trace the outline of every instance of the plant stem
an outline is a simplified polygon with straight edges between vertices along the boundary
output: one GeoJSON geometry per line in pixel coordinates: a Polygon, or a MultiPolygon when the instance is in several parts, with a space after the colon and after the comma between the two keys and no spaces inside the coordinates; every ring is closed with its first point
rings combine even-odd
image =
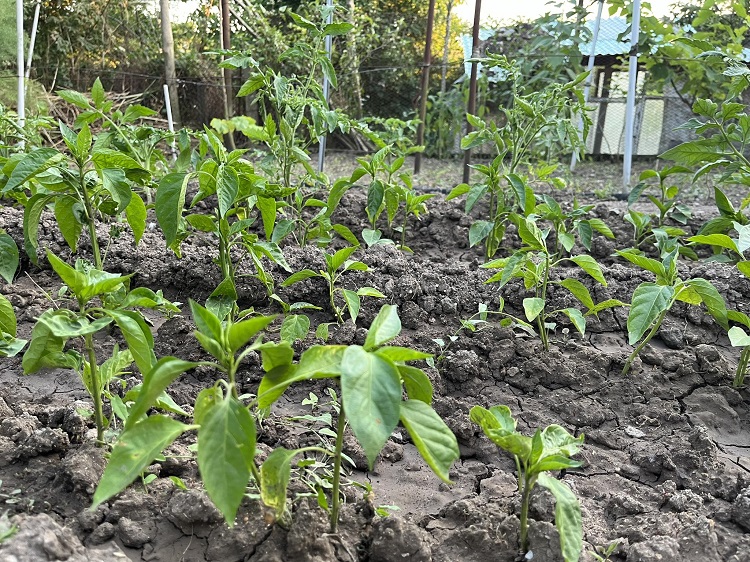
{"type": "Polygon", "coordinates": [[[332,491],[330,521],[330,528],[332,534],[337,532],[340,503],[340,488],[341,464],[343,444],[346,421],[343,400],[340,404],[335,446],[332,491]]]}
{"type": "Polygon", "coordinates": [[[96,231],[95,212],[92,206],[91,198],[86,185],[84,167],[84,163],[78,162],[79,170],[79,180],[86,218],[87,225],[92,247],[92,252],[94,260],[94,266],[101,271],[103,267],[96,231]]]}
{"type": "Polygon", "coordinates": [[[528,515],[532,483],[530,478],[524,473],[522,477],[519,473],[519,483],[523,481],[522,499],[521,503],[520,526],[520,544],[522,552],[525,553],[528,551],[528,515]]]}
{"type": "Polygon", "coordinates": [[[665,308],[658,316],[652,328],[648,334],[634,350],[626,361],[622,371],[622,375],[627,375],[631,367],[634,360],[645,346],[653,337],[656,334],[662,323],[666,314],[671,306],[665,308]]]}
{"type": "Polygon", "coordinates": [[[546,298],[549,281],[550,259],[550,254],[546,251],[544,252],[545,258],[545,267],[543,280],[541,288],[541,298],[544,304],[544,306],[538,318],[540,334],[540,337],[545,351],[549,351],[549,340],[545,321],[546,317],[545,311],[546,307],[546,298]]]}
{"type": "Polygon", "coordinates": [[[99,445],[103,444],[104,420],[102,404],[102,394],[101,381],[99,377],[96,355],[94,347],[92,334],[88,334],[84,336],[86,350],[88,357],[90,380],[91,378],[91,391],[94,407],[94,417],[97,433],[97,441],[99,445]]]}
{"type": "Polygon", "coordinates": [[[747,372],[748,366],[750,363],[750,346],[747,346],[742,349],[733,384],[733,388],[740,388],[744,383],[744,379],[747,372]]]}

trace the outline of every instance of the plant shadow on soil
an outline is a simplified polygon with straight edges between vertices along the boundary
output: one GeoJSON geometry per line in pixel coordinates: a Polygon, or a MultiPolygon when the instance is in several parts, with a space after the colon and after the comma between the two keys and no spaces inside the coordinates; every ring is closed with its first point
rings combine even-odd
{"type": "MultiPolygon", "coordinates": [[[[473,333],[462,332],[429,375],[436,388],[435,408],[458,437],[462,456],[450,473],[455,485],[448,487],[431,474],[404,432],[396,430],[372,472],[354,471],[350,478],[372,485],[372,495],[350,485],[338,535],[329,535],[326,517],[303,484],[292,484],[293,520],[288,530],[270,523],[257,500],[243,503],[236,526],[228,529],[201,489],[189,437],[177,441],[149,471],[159,477],[145,486],[139,482],[92,513],[87,507],[105,464],[101,451],[90,445],[90,425],[80,412],[90,407],[75,373],[55,370],[22,378],[20,358],[3,360],[0,372],[0,500],[21,530],[0,547],[0,560],[11,562],[54,560],[83,561],[356,561],[513,562],[518,559],[518,496],[513,461],[495,448],[468,419],[471,405],[508,404],[525,434],[555,422],[577,435],[584,433],[583,467],[558,474],[574,491],[582,505],[585,561],[595,560],[588,551],[620,539],[612,561],[746,561],[750,559],[750,418],[747,390],[730,387],[737,354],[704,310],[675,305],[656,338],[625,378],[619,373],[630,350],[625,341],[626,310],[608,310],[589,323],[585,340],[559,331],[546,354],[538,341],[492,323],[473,333]],[[388,518],[377,515],[376,507],[399,506],[388,518]],[[169,476],[181,479],[189,489],[181,490],[169,476]]],[[[434,199],[428,215],[410,225],[411,255],[381,244],[357,254],[372,270],[343,277],[346,288],[373,285],[398,306],[404,329],[395,343],[438,354],[435,338],[446,339],[485,302],[491,309],[499,304],[497,288],[484,284],[490,273],[478,268],[482,253],[467,246],[470,221],[460,203],[434,199]]],[[[182,260],[167,252],[158,229],[152,229],[135,250],[127,233],[111,244],[107,268],[115,272],[135,272],[134,284],[162,290],[175,301],[203,300],[220,281],[209,239],[186,242],[182,260]]],[[[630,233],[622,219],[624,204],[602,200],[593,211],[617,233],[618,242],[595,238],[592,255],[604,264],[608,287],[590,287],[597,303],[610,297],[628,301],[635,287],[648,276],[611,257],[615,247],[627,247],[630,233]]],[[[45,263],[39,269],[25,263],[16,283],[1,288],[19,314],[19,337],[28,337],[34,319],[50,305],[44,292],[54,295],[60,286],[45,263]]],[[[260,426],[260,455],[276,446],[298,447],[316,434],[292,429],[283,419],[303,412],[301,402],[311,391],[323,397],[324,385],[318,382],[292,390],[260,426]]],[[[532,499],[530,541],[534,562],[560,560],[552,496],[538,491],[532,499]]],[[[711,280],[732,308],[749,313],[750,282],[729,265],[680,262],[683,273],[711,280]]],[[[175,355],[192,361],[204,358],[185,312],[157,326],[157,355],[175,355]]],[[[312,315],[313,324],[331,321],[325,288],[314,279],[279,290],[287,302],[308,301],[325,309],[312,315]]],[[[176,402],[185,408],[214,378],[199,368],[178,380],[169,390],[176,402]]],[[[354,189],[346,195],[336,219],[357,233],[363,226],[364,193],[354,189]]],[[[293,270],[322,265],[321,249],[288,246],[283,249],[293,270]]],[[[250,282],[239,288],[243,304],[264,312],[276,312],[263,297],[263,288],[250,282]]],[[[50,216],[40,226],[40,241],[58,255],[69,256],[50,216]]],[[[347,322],[331,331],[331,343],[362,343],[366,331],[347,322]]],[[[22,212],[5,208],[0,213],[0,226],[22,244],[22,212]]],[[[257,359],[242,368],[243,392],[254,392],[263,372],[257,359]]],[[[521,315],[522,284],[509,283],[502,294],[510,311],[521,315]]],[[[383,302],[365,298],[358,326],[368,326],[383,302]]],[[[567,293],[551,290],[555,308],[573,305],[567,293]]],[[[345,451],[362,470],[363,457],[351,438],[345,451]]],[[[112,332],[96,343],[109,348],[122,337],[112,332]]],[[[315,343],[311,335],[296,351],[315,343]]],[[[275,268],[278,283],[286,274],[275,268]]]]}

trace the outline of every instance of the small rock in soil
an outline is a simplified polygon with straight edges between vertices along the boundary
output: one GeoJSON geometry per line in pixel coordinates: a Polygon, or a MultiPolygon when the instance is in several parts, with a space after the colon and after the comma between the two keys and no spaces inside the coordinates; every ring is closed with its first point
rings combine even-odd
{"type": "Polygon", "coordinates": [[[106,462],[104,456],[104,449],[97,447],[92,443],[87,443],[76,449],[74,449],[66,455],[63,461],[63,469],[72,484],[74,489],[83,491],[89,495],[93,494],[104,471],[106,462]]]}

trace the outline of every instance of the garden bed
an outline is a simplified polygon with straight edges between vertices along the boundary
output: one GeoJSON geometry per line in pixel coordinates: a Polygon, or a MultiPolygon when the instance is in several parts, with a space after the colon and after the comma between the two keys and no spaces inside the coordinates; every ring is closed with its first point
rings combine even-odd
{"type": "MultiPolygon", "coordinates": [[[[353,439],[347,439],[345,450],[358,467],[349,477],[365,486],[345,486],[346,501],[338,534],[329,534],[327,518],[303,480],[293,480],[289,490],[293,505],[290,524],[274,526],[258,500],[246,499],[231,530],[202,491],[190,433],[179,439],[147,473],[155,475],[89,512],[92,495],[105,466],[102,450],[93,446],[91,423],[80,414],[90,408],[83,385],[73,371],[54,370],[23,377],[20,357],[3,360],[0,369],[0,496],[20,532],[0,546],[0,559],[16,562],[49,560],[236,561],[516,561],[518,556],[519,502],[514,461],[490,442],[468,417],[471,406],[508,405],[526,436],[553,422],[586,439],[579,457],[584,466],[557,473],[582,503],[585,560],[595,560],[589,552],[619,540],[611,561],[742,561],[750,559],[750,445],[748,392],[731,386],[738,353],[704,309],[677,303],[627,376],[620,374],[630,350],[626,336],[627,309],[614,307],[589,320],[584,338],[562,322],[547,353],[529,334],[490,322],[475,331],[461,330],[460,320],[474,316],[482,302],[492,310],[500,304],[498,286],[484,283],[493,272],[481,269],[482,251],[467,246],[470,219],[459,202],[428,201],[430,213],[411,225],[408,238],[413,255],[384,244],[361,250],[355,255],[371,269],[342,276],[345,288],[375,287],[397,306],[404,330],[394,344],[436,354],[435,368],[425,368],[435,388],[434,407],[458,438],[461,456],[451,471],[452,487],[434,477],[403,430],[396,429],[372,472],[353,439]]],[[[162,290],[171,301],[204,301],[221,279],[210,238],[193,238],[183,244],[183,258],[173,256],[157,227],[147,230],[137,249],[127,231],[108,249],[107,270],[135,274],[130,284],[162,290]]],[[[607,222],[618,240],[595,237],[591,253],[603,266],[608,287],[593,286],[577,268],[557,273],[587,283],[596,302],[614,298],[628,303],[637,285],[654,277],[613,256],[614,249],[630,246],[630,228],[623,220],[624,204],[613,200],[595,201],[593,215],[607,222]]],[[[321,439],[319,422],[290,424],[289,416],[330,414],[326,381],[313,381],[289,390],[259,427],[260,455],[280,445],[291,449],[321,439]],[[302,403],[312,392],[320,402],[314,407],[302,403]]],[[[19,316],[19,337],[28,338],[35,318],[50,306],[61,285],[46,263],[38,269],[26,262],[15,282],[2,288],[19,316]]],[[[730,308],[749,313],[750,281],[726,264],[680,261],[682,278],[702,277],[714,283],[730,308]]],[[[199,361],[207,357],[191,334],[194,329],[186,304],[181,315],[155,321],[156,355],[199,361]]],[[[531,500],[530,548],[535,562],[561,560],[552,496],[538,490],[531,500]]],[[[312,325],[333,321],[322,280],[312,279],[278,290],[285,302],[307,301],[322,308],[311,315],[312,325]]],[[[365,297],[356,328],[350,321],[331,328],[329,343],[361,344],[383,301],[365,297]]],[[[198,368],[180,377],[168,390],[179,407],[190,409],[199,391],[215,383],[211,372],[198,368]]],[[[350,190],[335,217],[357,234],[365,227],[363,192],[350,190]]],[[[286,245],[283,252],[292,270],[323,268],[323,250],[286,245]]],[[[277,314],[261,286],[252,279],[238,287],[241,307],[277,314]]],[[[50,217],[39,226],[41,244],[63,258],[71,256],[50,217]]],[[[241,393],[255,393],[263,373],[259,360],[253,357],[237,373],[241,393]]],[[[22,246],[22,211],[5,208],[0,216],[0,225],[22,246]]],[[[506,310],[520,317],[525,292],[519,279],[503,288],[506,310]]],[[[549,297],[558,309],[572,304],[570,293],[552,288],[549,297]]],[[[108,350],[123,338],[113,330],[95,343],[108,350]]],[[[294,347],[297,353],[317,342],[312,335],[294,347]]],[[[270,270],[278,284],[289,275],[278,268],[270,270]]],[[[711,216],[707,206],[696,217],[711,216]]]]}

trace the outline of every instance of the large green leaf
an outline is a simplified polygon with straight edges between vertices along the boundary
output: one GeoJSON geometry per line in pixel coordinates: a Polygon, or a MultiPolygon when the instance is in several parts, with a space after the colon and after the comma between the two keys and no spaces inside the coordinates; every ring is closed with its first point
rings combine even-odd
{"type": "Polygon", "coordinates": [[[77,358],[70,353],[63,352],[65,340],[54,334],[48,325],[43,322],[38,322],[32,330],[31,341],[22,359],[23,374],[31,374],[45,368],[64,367],[73,368],[78,366],[77,358]]]}
{"type": "Polygon", "coordinates": [[[53,196],[38,193],[32,196],[27,202],[24,209],[23,229],[24,235],[24,248],[31,261],[36,264],[38,259],[37,253],[38,243],[38,232],[41,215],[48,204],[53,200],[53,196]]]}
{"type": "Polygon", "coordinates": [[[589,310],[594,309],[595,304],[587,287],[582,283],[576,279],[568,277],[556,283],[564,287],[569,291],[589,310]]]}
{"type": "Polygon", "coordinates": [[[83,225],[79,219],[77,214],[82,208],[78,199],[71,196],[63,195],[55,201],[54,209],[55,217],[58,227],[66,242],[74,254],[77,250],[77,244],[83,228],[83,225]]]}
{"type": "Polygon", "coordinates": [[[474,406],[470,411],[470,419],[479,425],[490,440],[497,445],[510,453],[519,457],[524,460],[528,459],[532,452],[532,439],[516,432],[516,422],[507,406],[494,406],[488,410],[479,406],[474,406]]]}
{"type": "Polygon", "coordinates": [[[243,499],[251,472],[250,466],[254,461],[256,441],[255,422],[246,407],[235,398],[230,395],[211,407],[203,416],[198,434],[198,464],[206,491],[213,502],[223,515],[227,524],[233,526],[238,508],[243,499]]]}
{"type": "Polygon", "coordinates": [[[714,162],[724,157],[723,152],[718,152],[715,146],[706,145],[699,141],[691,141],[683,143],[661,154],[660,158],[667,160],[671,160],[688,167],[693,167],[697,165],[709,162],[714,162]]]}
{"type": "Polygon", "coordinates": [[[742,256],[742,254],[735,241],[725,234],[715,233],[716,234],[700,235],[696,235],[688,238],[687,241],[693,243],[704,244],[718,247],[730,250],[742,256]]]}
{"type": "Polygon", "coordinates": [[[0,275],[7,283],[11,284],[19,265],[19,250],[14,240],[9,235],[4,232],[0,231],[0,275]]]}
{"type": "Polygon", "coordinates": [[[163,177],[160,182],[156,193],[155,204],[156,217],[163,232],[165,237],[167,247],[171,247],[177,237],[178,229],[184,206],[188,181],[191,175],[184,173],[170,173],[163,177]]]}
{"type": "Polygon", "coordinates": [[[263,463],[260,470],[261,476],[261,483],[260,487],[261,499],[264,505],[274,510],[277,518],[281,517],[285,510],[286,506],[286,496],[291,470],[291,461],[298,452],[295,450],[289,450],[282,447],[278,447],[271,452],[263,463]]]}
{"type": "Polygon", "coordinates": [[[304,340],[309,332],[310,326],[310,321],[309,317],[303,314],[294,314],[285,317],[280,328],[280,338],[284,341],[293,343],[298,340],[304,340]]]}
{"type": "Polygon", "coordinates": [[[397,311],[397,306],[393,305],[384,305],[372,323],[368,332],[364,345],[364,349],[369,351],[377,348],[392,340],[399,335],[401,328],[401,323],[397,311]]]}
{"type": "Polygon", "coordinates": [[[231,167],[222,164],[219,168],[216,180],[216,188],[219,205],[220,217],[226,217],[228,212],[233,206],[237,197],[239,189],[239,179],[236,171],[231,167]]]}
{"type": "Polygon", "coordinates": [[[702,301],[706,306],[708,311],[718,324],[726,330],[729,328],[728,323],[726,302],[714,286],[708,281],[702,278],[694,278],[687,281],[685,284],[695,291],[700,297],[702,301]]]}
{"type": "Polygon", "coordinates": [[[259,316],[231,324],[228,329],[227,334],[227,342],[229,346],[229,351],[233,354],[248,343],[256,334],[267,327],[277,316],[272,314],[271,316],[259,316]]]}
{"type": "Polygon", "coordinates": [[[134,192],[125,210],[127,222],[130,226],[133,233],[135,246],[138,245],[144,233],[146,228],[147,210],[145,204],[139,195],[134,192]]]}
{"type": "Polygon", "coordinates": [[[112,319],[107,317],[103,317],[91,322],[86,317],[77,315],[77,314],[67,309],[47,310],[38,320],[38,323],[45,324],[50,330],[55,335],[66,340],[70,338],[81,337],[95,333],[110,324],[112,319]]]}
{"type": "Polygon", "coordinates": [[[456,438],[452,431],[429,405],[419,400],[412,399],[401,402],[400,417],[402,423],[407,430],[415,446],[434,473],[446,483],[450,483],[449,471],[453,463],[460,455],[456,438]]]}
{"type": "Polygon", "coordinates": [[[141,390],[131,410],[125,425],[126,430],[138,422],[156,402],[168,386],[181,374],[199,365],[198,363],[189,362],[173,357],[163,357],[157,361],[151,369],[143,374],[143,382],[141,390]]]}
{"type": "MultiPolygon", "coordinates": [[[[397,367],[403,383],[407,395],[410,400],[419,400],[429,405],[432,403],[433,395],[433,386],[428,376],[421,369],[407,365],[398,365],[397,367]]],[[[380,354],[380,350],[376,353],[380,354]]]]}
{"type": "Polygon", "coordinates": [[[53,148],[37,148],[25,156],[16,166],[10,176],[2,191],[4,193],[10,192],[19,187],[63,158],[62,154],[57,150],[53,148]]]}
{"type": "Polygon", "coordinates": [[[559,311],[567,316],[576,329],[581,335],[585,335],[586,320],[582,313],[578,309],[574,308],[566,308],[559,311]]]}
{"type": "Polygon", "coordinates": [[[728,331],[728,335],[730,342],[733,347],[745,347],[750,346],[750,337],[742,328],[737,326],[732,326],[728,331]]]}
{"type": "Polygon", "coordinates": [[[149,466],[162,450],[170,444],[180,435],[191,427],[168,417],[160,415],[153,415],[123,431],[114,447],[108,463],[92,500],[92,509],[122,491],[132,482],[141,475],[144,469],[149,466]]]}
{"type": "Polygon", "coordinates": [[[571,490],[562,482],[542,472],[536,482],[553,493],[556,501],[555,514],[555,525],[559,534],[562,554],[564,562],[578,562],[581,554],[583,537],[582,530],[582,520],[579,502],[571,490]]]}
{"type": "Polygon", "coordinates": [[[584,254],[568,258],[575,263],[591,277],[602,285],[606,287],[607,283],[604,277],[600,266],[593,257],[584,254]]]}
{"type": "Polygon", "coordinates": [[[618,250],[616,253],[637,266],[653,273],[657,276],[657,279],[662,279],[666,277],[666,271],[663,264],[653,259],[640,254],[633,250],[618,250]]]}
{"type": "Polygon", "coordinates": [[[627,322],[629,344],[634,346],[653,325],[660,314],[671,306],[674,295],[674,287],[659,285],[645,281],[635,289],[633,296],[627,322]]]}
{"type": "Polygon", "coordinates": [[[541,314],[545,307],[545,300],[541,298],[535,297],[530,297],[528,298],[524,298],[522,302],[524,310],[525,315],[528,321],[531,322],[533,321],[541,314]]]}
{"type": "Polygon", "coordinates": [[[359,346],[349,346],[344,353],[341,362],[341,381],[342,399],[352,430],[362,446],[371,467],[384,445],[399,422],[401,395],[401,382],[398,370],[393,363],[373,353],[369,353],[359,346]]]}
{"type": "Polygon", "coordinates": [[[260,408],[266,408],[275,402],[292,383],[313,378],[338,377],[341,373],[341,362],[347,346],[312,346],[302,354],[298,364],[293,366],[283,366],[266,373],[261,382],[258,389],[258,404],[260,408]]]}
{"type": "Polygon", "coordinates": [[[154,345],[153,336],[149,327],[140,313],[135,311],[109,310],[107,312],[115,321],[123,335],[127,343],[128,347],[139,370],[144,375],[152,369],[156,362],[156,357],[153,349],[154,345]]]}
{"type": "Polygon", "coordinates": [[[129,183],[126,178],[125,173],[122,169],[105,168],[100,171],[102,181],[102,185],[105,190],[109,192],[112,198],[117,204],[115,214],[118,214],[125,210],[129,204],[133,195],[129,183]]]}

